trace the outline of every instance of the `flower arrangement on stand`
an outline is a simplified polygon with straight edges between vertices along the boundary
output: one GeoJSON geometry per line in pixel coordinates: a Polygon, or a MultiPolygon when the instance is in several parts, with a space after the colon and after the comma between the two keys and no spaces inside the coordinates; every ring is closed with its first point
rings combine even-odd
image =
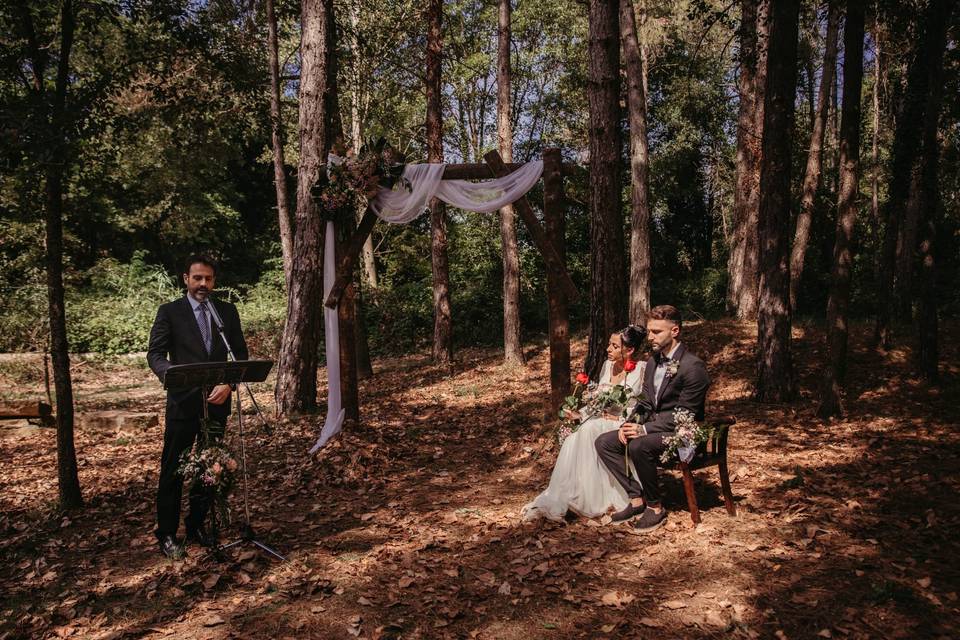
{"type": "Polygon", "coordinates": [[[402,156],[388,144],[384,138],[364,143],[358,155],[349,150],[341,163],[330,162],[326,167],[326,171],[321,171],[316,182],[311,189],[311,194],[324,220],[353,220],[358,203],[364,204],[375,198],[380,188],[392,189],[399,185],[409,190],[412,186],[402,176],[405,165],[402,156]]]}
{"type": "Polygon", "coordinates": [[[214,511],[220,522],[229,522],[229,497],[235,484],[238,465],[235,455],[222,441],[223,427],[216,421],[209,419],[201,420],[201,432],[193,448],[182,455],[178,471],[184,478],[190,487],[198,486],[212,495],[214,511]]]}

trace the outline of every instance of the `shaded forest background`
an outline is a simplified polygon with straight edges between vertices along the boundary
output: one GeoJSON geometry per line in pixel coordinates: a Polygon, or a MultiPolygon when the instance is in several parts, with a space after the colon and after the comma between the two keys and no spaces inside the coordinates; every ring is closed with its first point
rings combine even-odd
{"type": "MultiPolygon", "coordinates": [[[[67,323],[71,350],[118,353],[144,350],[156,305],[177,296],[180,262],[190,251],[205,250],[222,261],[221,283],[266,352],[276,350],[282,333],[286,304],[273,179],[266,29],[263,3],[234,0],[203,1],[77,2],[78,27],[72,53],[63,216],[67,323]]],[[[740,60],[738,11],[726,2],[635,3],[647,80],[652,302],[676,302],[690,317],[727,314],[728,261],[732,243],[740,60]]],[[[336,1],[339,113],[344,141],[384,136],[413,162],[426,160],[424,70],[425,32],[419,3],[336,1]]],[[[548,3],[518,2],[513,10],[511,60],[515,162],[539,158],[543,147],[560,146],[567,160],[589,165],[587,118],[588,14],[579,2],[560,0],[548,3]]],[[[46,144],[29,124],[34,110],[15,48],[4,55],[0,94],[4,143],[0,189],[0,350],[45,350],[48,338],[44,261],[43,182],[35,151],[46,144]]],[[[860,192],[850,312],[853,317],[870,318],[878,308],[878,260],[885,222],[876,209],[887,201],[893,139],[925,2],[868,3],[862,107],[860,192]]],[[[444,2],[442,93],[445,161],[480,162],[484,152],[497,147],[496,2],[444,2]]],[[[364,272],[360,312],[373,354],[415,350],[431,343],[432,316],[429,215],[408,226],[377,226],[373,237],[375,281],[364,272]]],[[[454,338],[457,345],[500,342],[503,273],[498,217],[449,210],[449,249],[454,338]]],[[[960,251],[960,52],[951,43],[944,57],[937,247],[937,285],[941,313],[956,313],[960,297],[956,282],[960,251]]],[[[793,315],[817,321],[825,317],[837,213],[842,64],[829,95],[822,178],[816,193],[809,246],[793,315]]],[[[795,125],[792,131],[794,218],[797,212],[823,68],[828,6],[806,1],[801,7],[795,125]]],[[[296,181],[300,5],[283,0],[277,3],[286,161],[291,185],[296,181]]],[[[586,175],[566,179],[568,270],[583,292],[590,288],[588,185],[586,175]]],[[[545,272],[541,260],[522,225],[519,234],[521,327],[527,339],[546,332],[545,272]]],[[[57,3],[38,3],[33,13],[56,48],[57,3]]],[[[623,162],[621,219],[629,239],[630,166],[623,162]]],[[[901,291],[893,316],[909,328],[912,291],[901,291]]],[[[573,330],[584,329],[590,318],[587,296],[571,308],[573,330]]],[[[11,5],[0,11],[5,33],[20,33],[20,16],[11,5]]],[[[624,158],[630,151],[625,108],[621,123],[624,158]]]]}

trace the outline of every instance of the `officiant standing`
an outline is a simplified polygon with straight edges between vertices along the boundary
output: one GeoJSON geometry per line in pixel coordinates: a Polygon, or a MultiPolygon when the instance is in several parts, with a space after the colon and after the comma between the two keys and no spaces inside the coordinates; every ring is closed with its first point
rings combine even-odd
{"type": "MultiPolygon", "coordinates": [[[[227,360],[227,350],[217,328],[212,311],[216,311],[223,322],[223,332],[238,360],[248,359],[248,353],[236,307],[228,302],[212,300],[210,296],[216,285],[217,264],[207,256],[193,255],[185,262],[183,276],[187,291],[184,297],[160,306],[151,331],[147,356],[149,366],[163,383],[167,369],[175,365],[208,362],[222,362],[227,360]]],[[[225,426],[230,410],[231,386],[218,384],[204,399],[200,388],[167,390],[164,439],[156,501],[157,507],[157,536],[161,553],[170,558],[181,554],[182,548],[176,537],[180,519],[183,478],[177,471],[182,454],[191,448],[200,431],[204,401],[207,405],[209,417],[225,426]]],[[[210,547],[218,542],[207,531],[204,522],[212,501],[210,493],[193,487],[189,496],[190,510],[185,520],[187,541],[210,547]]]]}

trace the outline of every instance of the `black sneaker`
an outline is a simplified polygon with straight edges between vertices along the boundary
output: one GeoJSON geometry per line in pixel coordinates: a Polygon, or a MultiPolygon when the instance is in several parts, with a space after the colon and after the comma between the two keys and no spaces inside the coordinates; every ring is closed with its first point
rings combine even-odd
{"type": "Polygon", "coordinates": [[[662,509],[658,512],[651,508],[646,510],[639,518],[630,524],[639,532],[646,533],[656,530],[667,520],[667,513],[666,509],[662,509]]]}
{"type": "Polygon", "coordinates": [[[623,522],[643,513],[646,507],[643,503],[639,506],[635,506],[631,503],[627,503],[629,504],[622,510],[615,513],[611,514],[611,518],[612,522],[623,522]]]}
{"type": "Polygon", "coordinates": [[[185,554],[183,546],[178,543],[174,536],[170,535],[163,535],[158,541],[161,554],[170,559],[177,560],[183,558],[185,554]]]}

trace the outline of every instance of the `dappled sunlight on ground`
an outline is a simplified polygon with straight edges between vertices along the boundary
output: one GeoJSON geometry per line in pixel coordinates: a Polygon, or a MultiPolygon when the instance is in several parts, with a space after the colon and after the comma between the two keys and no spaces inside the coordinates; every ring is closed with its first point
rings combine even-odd
{"type": "MultiPolygon", "coordinates": [[[[960,508],[957,504],[960,406],[955,327],[943,329],[944,385],[936,390],[910,376],[908,347],[879,354],[866,349],[867,327],[854,326],[846,418],[823,422],[814,417],[823,352],[822,328],[812,324],[794,328],[794,345],[802,398],[794,404],[768,406],[752,403],[754,324],[698,321],[685,326],[685,342],[706,360],[714,382],[707,413],[737,415],[730,442],[730,470],[739,516],[731,519],[724,509],[715,467],[695,474],[703,524],[692,528],[678,473],[662,474],[671,515],[666,526],[648,536],[580,517],[565,523],[520,524],[519,509],[546,485],[557,449],[553,427],[544,417],[549,390],[547,350],[536,344],[525,367],[501,367],[496,350],[466,349],[452,368],[434,366],[422,353],[375,362],[376,376],[361,383],[362,419],[314,457],[307,456],[324,416],[307,416],[266,426],[247,418],[252,517],[259,537],[289,555],[289,563],[275,563],[243,544],[221,564],[206,558],[193,546],[186,561],[170,562],[159,557],[152,534],[161,427],[121,434],[78,428],[77,441],[86,510],[67,516],[55,512],[55,434],[50,430],[0,431],[0,549],[3,555],[0,637],[381,638],[663,638],[954,637],[958,636],[957,564],[943,561],[960,552],[960,508]]],[[[156,411],[163,407],[160,386],[140,363],[76,359],[78,412],[104,408],[156,411]]],[[[40,360],[0,360],[0,383],[21,398],[43,394],[40,360]]],[[[268,383],[255,388],[261,406],[272,406],[272,388],[268,383]]],[[[583,361],[584,339],[574,342],[573,362],[583,361]]]]}

